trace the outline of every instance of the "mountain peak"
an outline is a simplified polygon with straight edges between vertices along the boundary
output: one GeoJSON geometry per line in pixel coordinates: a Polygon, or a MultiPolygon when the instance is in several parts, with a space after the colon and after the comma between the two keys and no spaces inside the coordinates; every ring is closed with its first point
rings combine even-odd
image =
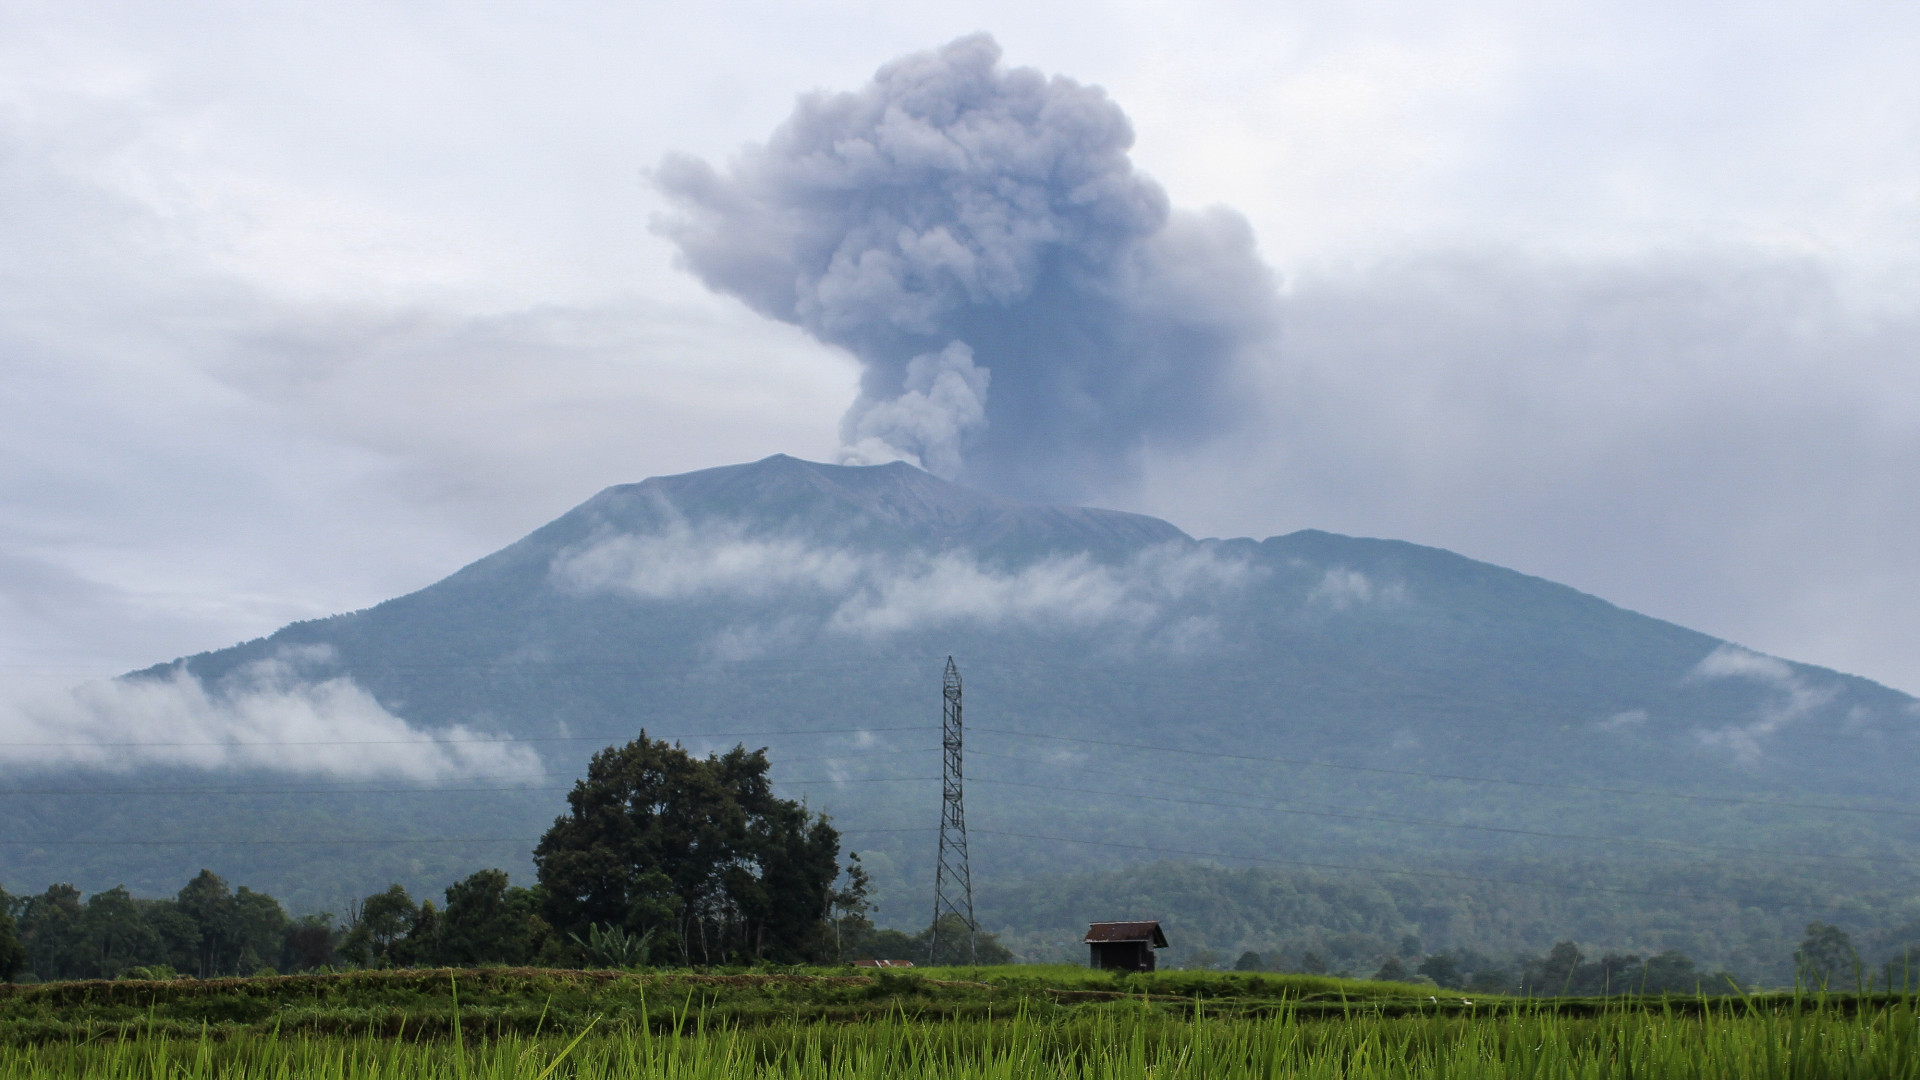
{"type": "Polygon", "coordinates": [[[870,466],[825,464],[779,454],[758,461],[651,479],[605,489],[561,521],[580,515],[595,528],[634,532],[656,527],[666,515],[697,522],[727,521],[758,531],[795,531],[842,540],[863,539],[884,543],[969,548],[990,555],[1029,556],[1061,551],[1085,551],[1114,556],[1158,543],[1192,540],[1182,530],[1157,518],[1111,510],[1030,504],[1000,497],[944,480],[902,461],[870,466]]]}

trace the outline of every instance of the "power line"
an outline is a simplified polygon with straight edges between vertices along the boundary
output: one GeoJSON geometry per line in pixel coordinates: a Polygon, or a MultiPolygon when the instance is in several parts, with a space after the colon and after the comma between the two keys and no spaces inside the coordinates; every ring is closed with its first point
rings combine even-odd
{"type": "MultiPolygon", "coordinates": [[[[0,839],[0,845],[37,847],[44,846],[191,847],[196,846],[386,846],[424,844],[467,844],[518,843],[531,845],[539,842],[540,837],[492,837],[458,838],[431,837],[423,838],[251,839],[221,839],[187,840],[154,839],[136,840],[64,840],[0,839]]],[[[933,831],[931,827],[835,830],[840,836],[933,831]]]]}
{"type": "MultiPolygon", "coordinates": [[[[376,783],[380,781],[349,781],[322,787],[270,787],[234,788],[192,787],[154,787],[79,789],[0,789],[0,795],[41,796],[141,795],[148,794],[185,795],[217,794],[248,795],[338,794],[343,795],[378,794],[414,794],[505,792],[541,792],[571,790],[574,785],[554,786],[510,785],[479,787],[422,786],[377,788],[341,786],[345,784],[376,783]]],[[[907,750],[851,753],[801,758],[784,758],[772,763],[775,767],[794,764],[939,752],[940,747],[923,747],[907,750]]],[[[467,777],[471,780],[508,780],[510,775],[467,777]]],[[[775,778],[775,784],[813,783],[821,781],[797,781],[775,778]]],[[[886,778],[887,779],[937,779],[937,777],[886,778]]]]}
{"type": "Polygon", "coordinates": [[[35,847],[44,846],[188,847],[201,846],[369,846],[519,843],[535,843],[538,838],[510,837],[486,838],[407,838],[387,839],[365,838],[315,839],[218,839],[196,840],[37,840],[0,839],[0,844],[35,847]]]}
{"type": "MultiPolygon", "coordinates": [[[[574,790],[575,784],[552,786],[502,786],[467,788],[453,787],[426,787],[375,789],[347,789],[331,788],[309,789],[206,789],[194,788],[164,789],[154,788],[92,791],[86,790],[0,790],[0,795],[69,796],[151,794],[295,795],[300,794],[334,795],[551,792],[574,790]]],[[[833,784],[935,781],[940,776],[913,776],[909,777],[864,777],[797,779],[774,778],[771,782],[778,786],[798,786],[833,784]]]]}
{"type": "Polygon", "coordinates": [[[1913,817],[1920,817],[1920,811],[1850,806],[1833,804],[1814,804],[1714,795],[1634,789],[1492,777],[1483,777],[1380,767],[1372,767],[1299,759],[1209,751],[1126,742],[1073,737],[981,727],[974,730],[1000,735],[1188,755],[1346,771],[1477,783],[1500,784],[1552,790],[1575,791],[1761,806],[1773,808],[1814,810],[1913,817]]]}
{"type": "MultiPolygon", "coordinates": [[[[425,737],[416,739],[346,740],[158,742],[0,742],[0,747],[55,748],[93,747],[106,748],[179,748],[218,747],[227,748],[388,745],[421,746],[466,745],[492,745],[507,746],[525,743],[578,742],[604,742],[617,743],[631,738],[632,734],[602,735],[452,739],[425,737]]],[[[688,740],[796,735],[813,735],[932,730],[925,725],[912,726],[698,733],[649,737],[661,740],[688,740]]]]}
{"type": "MultiPolygon", "coordinates": [[[[1584,886],[1532,881],[1519,881],[1433,871],[1417,871],[1223,853],[1164,848],[1154,846],[1039,835],[989,829],[977,829],[981,833],[1015,838],[1143,851],[1155,853],[1214,858],[1332,870],[1456,880],[1573,892],[1597,892],[1711,903],[1719,902],[1739,903],[1726,897],[1702,896],[1602,886],[1584,886]]],[[[1772,906],[1808,910],[1835,910],[1839,905],[1804,904],[1788,901],[1771,901],[1772,906]]]]}
{"type": "MultiPolygon", "coordinates": [[[[1514,827],[1480,825],[1336,810],[1298,808],[1285,804],[1262,806],[1175,798],[1170,796],[1061,787],[1056,785],[976,777],[974,782],[1121,798],[1132,798],[1188,805],[1252,810],[1261,812],[1373,821],[1424,827],[1478,831],[1548,838],[1645,846],[1668,850],[1717,852],[1747,855],[1772,855],[1795,859],[1859,861],[1905,865],[1920,865],[1920,861],[1895,857],[1790,852],[1777,849],[1753,849],[1646,839],[1558,833],[1514,827]]],[[[1258,794],[1196,785],[1178,785],[1260,798],[1258,794]]],[[[1127,774],[1100,773],[1121,778],[1127,774]]]]}

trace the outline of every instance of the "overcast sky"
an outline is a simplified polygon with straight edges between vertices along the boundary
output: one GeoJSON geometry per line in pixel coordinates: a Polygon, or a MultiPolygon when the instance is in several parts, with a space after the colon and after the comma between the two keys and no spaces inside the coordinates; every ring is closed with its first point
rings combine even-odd
{"type": "Polygon", "coordinates": [[[1235,407],[1198,433],[1150,424],[1083,480],[1086,499],[1166,517],[1195,535],[1270,535],[1307,527],[1425,542],[1550,578],[1757,649],[1920,690],[1920,8],[1889,3],[978,3],[132,3],[0,1],[0,667],[9,677],[74,681],[216,647],[418,588],[528,532],[606,485],[784,452],[825,461],[842,453],[842,418],[887,367],[844,336],[758,314],[723,272],[679,269],[676,241],[649,224],[688,202],[650,177],[672,153],[726,167],[744,145],[765,143],[807,90],[859,91],[883,64],[985,30],[1005,61],[1101,88],[1133,124],[1132,163],[1180,214],[1222,206],[1245,219],[1272,282],[1275,332],[1218,360],[1235,407]]]}

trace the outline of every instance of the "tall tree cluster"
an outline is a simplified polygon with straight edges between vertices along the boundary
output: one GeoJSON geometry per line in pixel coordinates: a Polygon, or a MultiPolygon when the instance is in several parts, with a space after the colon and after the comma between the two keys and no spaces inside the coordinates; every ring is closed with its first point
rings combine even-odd
{"type": "Polygon", "coordinates": [[[648,738],[644,731],[632,742],[597,753],[568,797],[569,809],[542,838],[534,853],[549,923],[561,932],[582,939],[614,929],[649,942],[654,955],[700,965],[806,961],[832,958],[835,907],[847,903],[832,887],[840,872],[838,835],[825,818],[773,794],[765,752],[736,748],[700,759],[678,746],[648,738]]]}
{"type": "Polygon", "coordinates": [[[578,953],[556,938],[540,913],[542,903],[539,890],[512,886],[508,874],[500,869],[482,870],[445,889],[443,906],[428,899],[416,904],[403,887],[397,884],[354,905],[337,947],[339,962],[356,967],[461,967],[494,964],[516,965],[576,966],[578,953]]]}
{"type": "Polygon", "coordinates": [[[704,966],[835,961],[874,934],[866,916],[866,878],[852,859],[842,886],[838,833],[801,803],[774,797],[765,752],[738,747],[703,759],[643,733],[633,742],[601,751],[569,795],[569,813],[557,819],[534,853],[541,881],[531,888],[513,886],[504,870],[482,870],[445,889],[444,903],[417,902],[398,884],[353,904],[343,926],[325,912],[291,920],[276,900],[203,871],[170,899],[143,900],[118,887],[86,897],[69,884],[16,900],[0,892],[0,978],[75,979],[179,973],[205,977],[330,966],[399,967],[511,964],[634,966],[652,961],[704,966]]]}
{"type": "Polygon", "coordinates": [[[252,973],[284,964],[290,920],[275,898],[243,887],[235,891],[219,876],[204,870],[171,899],[136,899],[122,886],[85,897],[71,885],[55,884],[41,894],[13,899],[0,892],[0,974],[11,980],[24,972],[42,980],[112,978],[136,969],[147,968],[206,977],[252,973]]]}

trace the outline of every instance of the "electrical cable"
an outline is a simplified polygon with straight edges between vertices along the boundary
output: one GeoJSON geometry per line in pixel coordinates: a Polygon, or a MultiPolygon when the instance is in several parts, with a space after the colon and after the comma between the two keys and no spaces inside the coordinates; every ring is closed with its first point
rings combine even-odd
{"type": "MultiPolygon", "coordinates": [[[[368,788],[337,786],[294,788],[267,788],[147,787],[111,789],[0,789],[0,795],[45,796],[137,795],[150,794],[183,795],[219,794],[243,795],[342,794],[375,794],[517,792],[571,790],[573,784],[560,787],[517,785],[474,787],[418,786],[412,787],[368,788]]],[[[799,763],[893,756],[918,753],[939,753],[939,746],[906,750],[851,753],[801,758],[784,758],[771,764],[778,766],[799,763]]],[[[511,780],[510,774],[465,778],[469,780],[511,780]]],[[[377,783],[381,781],[344,781],[340,783],[377,783]]],[[[776,784],[797,782],[775,779],[776,784]]]]}
{"type": "MultiPolygon", "coordinates": [[[[1374,821],[1422,827],[1468,830],[1546,838],[1646,846],[1666,850],[1720,852],[1745,855],[1778,856],[1790,859],[1859,861],[1905,865],[1920,865],[1920,860],[1892,857],[1789,852],[1776,849],[1752,849],[1645,839],[1557,833],[1519,828],[1469,824],[1346,811],[1291,808],[1284,803],[1277,806],[1260,806],[1176,798],[1169,796],[1062,787],[1051,784],[1003,780],[975,776],[968,782],[1031,788],[1068,793],[1139,799],[1189,805],[1250,810],[1272,813],[1374,821]]],[[[1258,798],[1254,793],[1232,792],[1228,789],[1204,788],[1258,798]]],[[[1126,774],[1101,773],[1100,775],[1122,776],[1126,774]]]]}
{"type": "MultiPolygon", "coordinates": [[[[161,847],[226,846],[382,846],[424,844],[478,844],[501,843],[538,844],[540,837],[477,837],[473,838],[400,838],[268,839],[146,840],[28,840],[0,838],[0,845],[39,847],[44,846],[138,846],[161,847]]],[[[902,828],[834,830],[840,836],[933,831],[931,827],[919,828],[902,828]]]]}
{"type": "MultiPolygon", "coordinates": [[[[1602,886],[1575,885],[1491,878],[1435,871],[1415,871],[1334,863],[1165,848],[1143,845],[1039,835],[976,827],[976,833],[1025,839],[1190,856],[1366,873],[1435,878],[1561,891],[1610,893],[1707,903],[1737,903],[1725,897],[1702,896],[1602,886]]],[[[1805,910],[1838,910],[1842,906],[1835,904],[1819,905],[1785,901],[1768,901],[1772,906],[1805,910]]]]}
{"type": "MultiPolygon", "coordinates": [[[[602,741],[614,746],[632,739],[632,734],[608,735],[444,739],[429,737],[400,740],[339,740],[167,742],[0,742],[0,747],[49,748],[98,747],[105,748],[244,748],[267,747],[400,745],[404,746],[485,745],[508,746],[525,743],[602,741]]],[[[796,735],[813,735],[938,730],[924,725],[912,726],[701,733],[648,736],[657,740],[694,740],[796,735]]]]}
{"type": "Polygon", "coordinates": [[[1814,804],[1702,794],[1659,791],[1463,775],[1345,764],[1217,751],[1206,751],[1109,740],[1092,739],[973,726],[970,731],[1001,735],[1178,754],[1336,770],[1463,782],[1512,785],[1540,789],[1575,791],[1761,806],[1772,808],[1813,810],[1912,817],[1920,817],[1920,811],[1824,804],[1814,804]]]}

